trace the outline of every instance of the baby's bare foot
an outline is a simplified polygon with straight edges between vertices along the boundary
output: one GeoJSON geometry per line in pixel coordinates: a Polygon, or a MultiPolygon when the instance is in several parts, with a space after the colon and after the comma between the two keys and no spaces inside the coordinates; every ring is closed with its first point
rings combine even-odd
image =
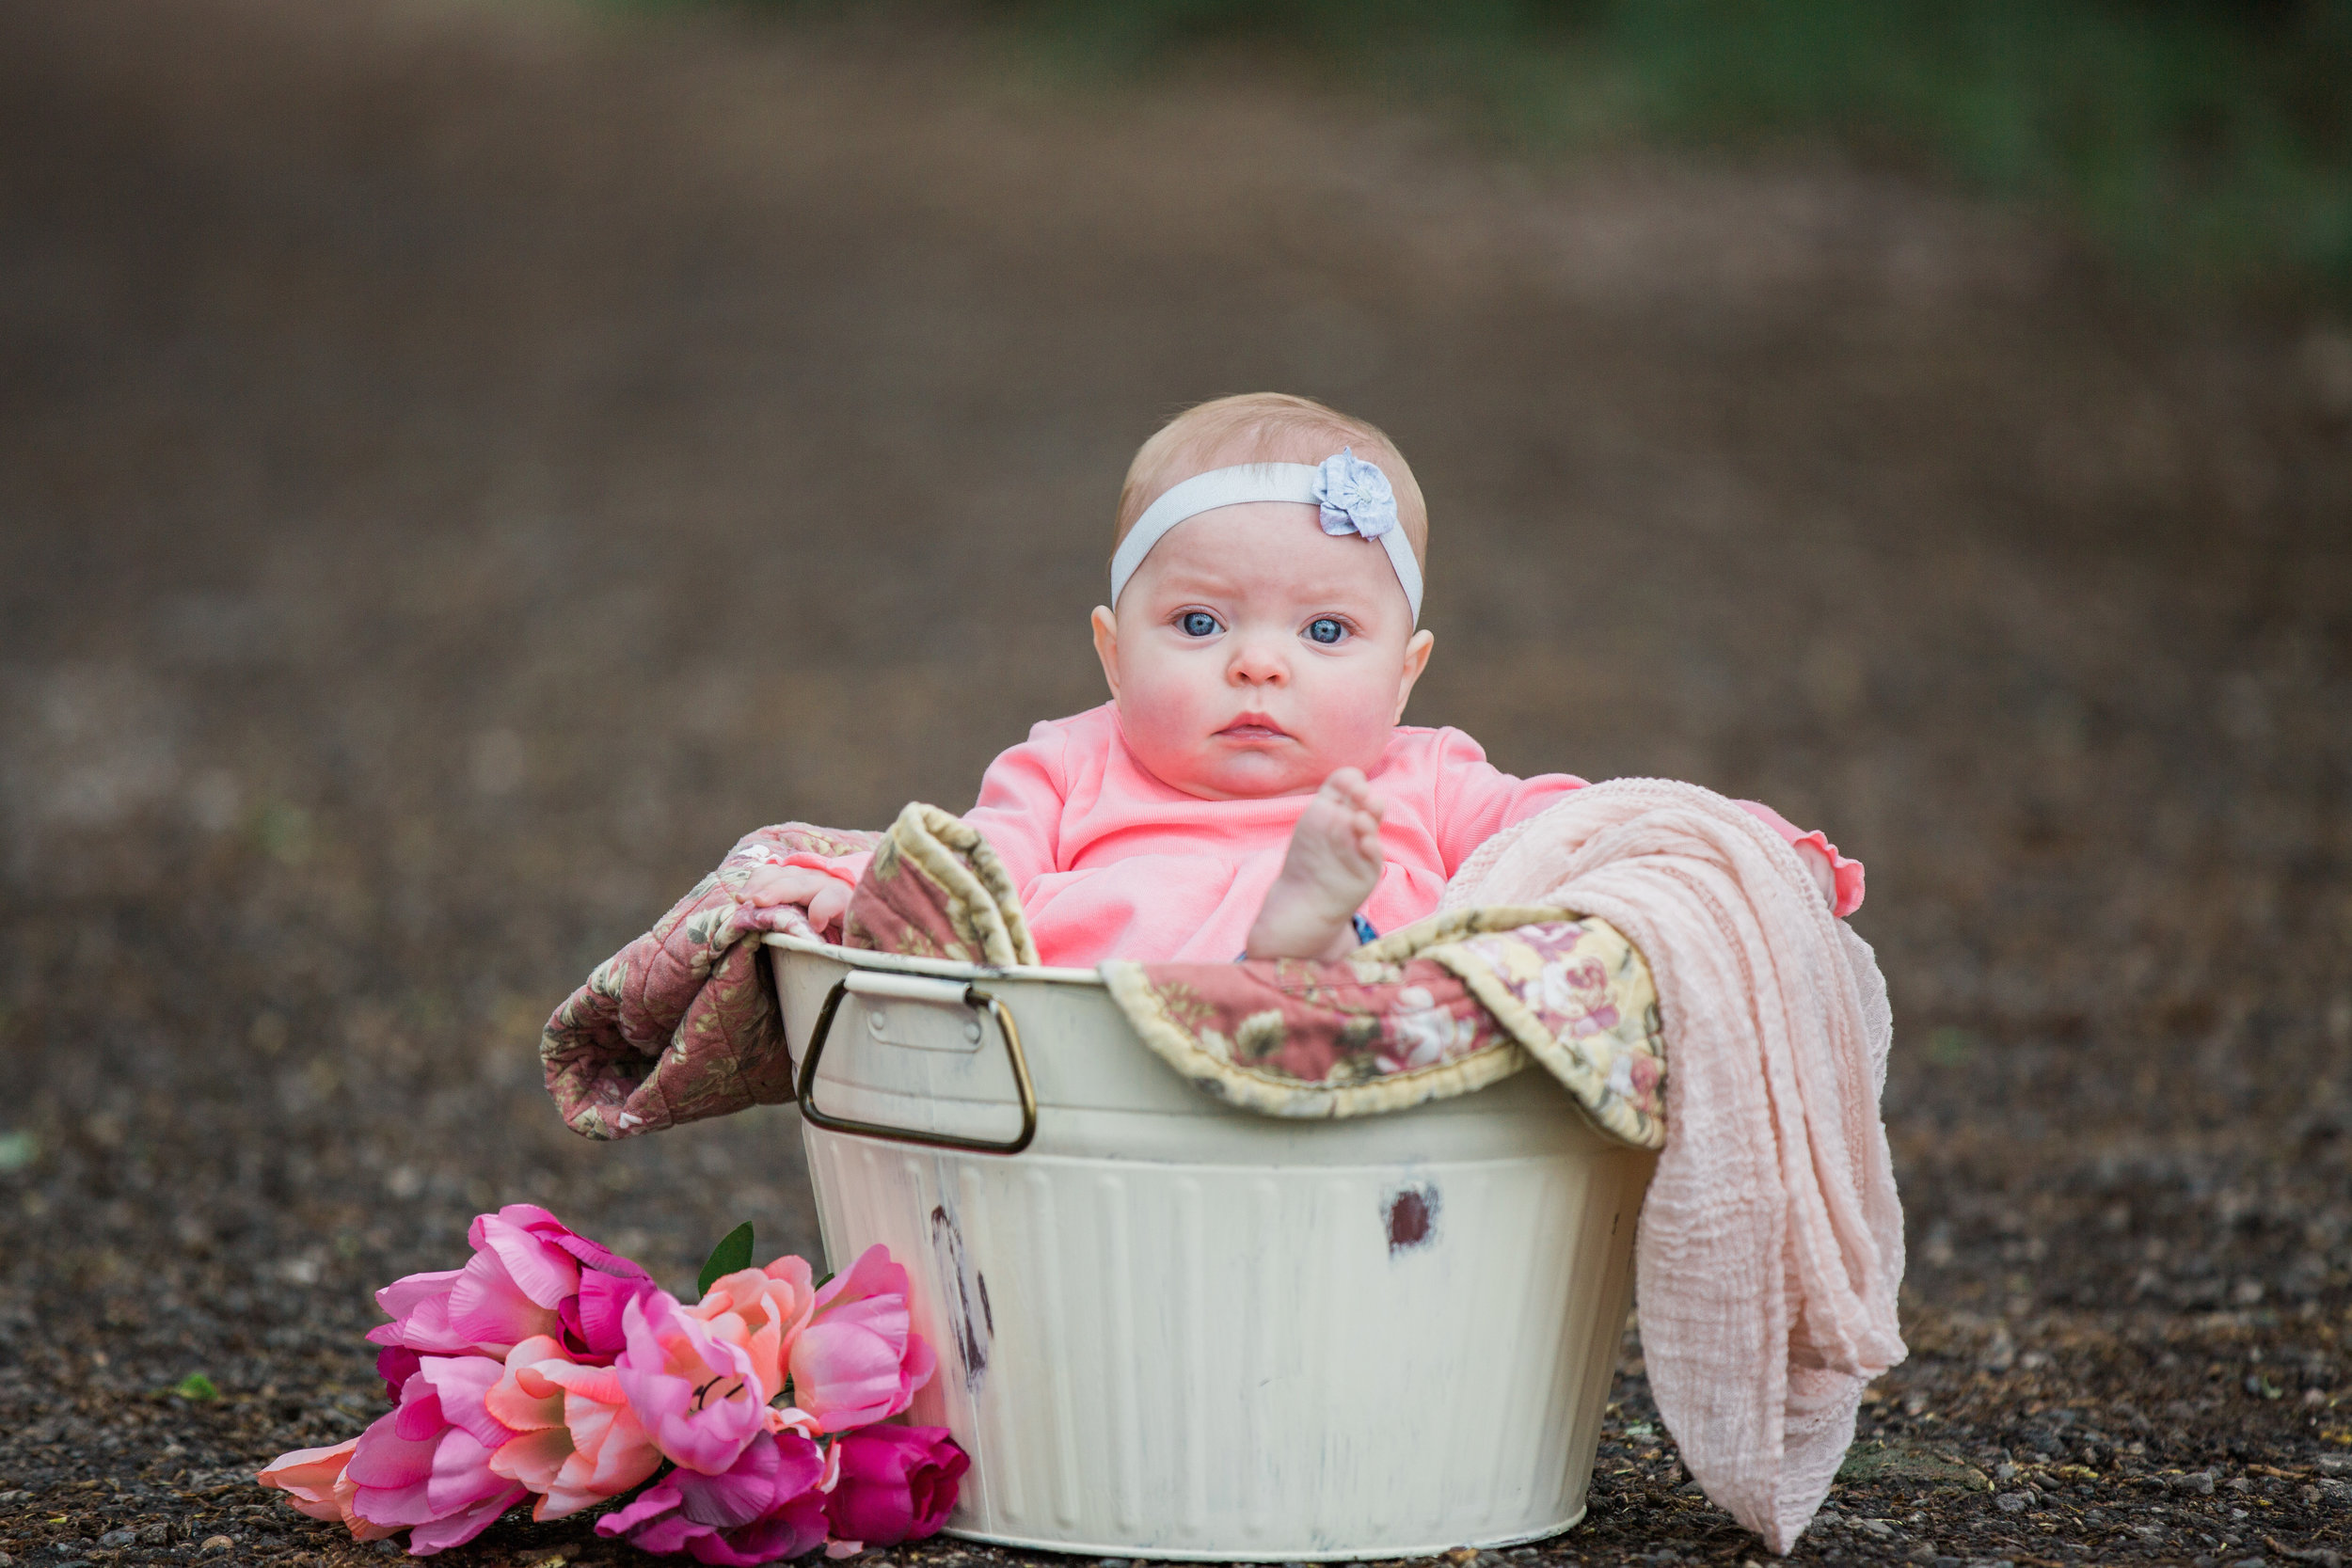
{"type": "Polygon", "coordinates": [[[1330,958],[1338,957],[1357,946],[1352,919],[1377,884],[1384,862],[1378,829],[1386,802],[1371,793],[1363,773],[1350,767],[1332,773],[1302,814],[1294,832],[1281,872],[1267,895],[1250,932],[1247,951],[1249,958],[1330,958]]]}

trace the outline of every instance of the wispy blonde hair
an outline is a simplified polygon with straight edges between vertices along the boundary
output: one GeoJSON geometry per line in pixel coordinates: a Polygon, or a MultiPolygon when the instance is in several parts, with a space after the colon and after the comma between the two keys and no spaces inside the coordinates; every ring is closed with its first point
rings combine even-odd
{"type": "Polygon", "coordinates": [[[1359,458],[1376,464],[1388,477],[1397,498],[1399,521],[1425,570],[1427,556],[1427,516],[1422,495],[1411,469],[1392,441],[1378,427],[1304,397],[1262,391],[1216,399],[1184,410],[1142,444],[1132,462],[1120,496],[1114,549],[1153,500],[1179,482],[1214,468],[1259,462],[1319,463],[1345,445],[1359,458]]]}

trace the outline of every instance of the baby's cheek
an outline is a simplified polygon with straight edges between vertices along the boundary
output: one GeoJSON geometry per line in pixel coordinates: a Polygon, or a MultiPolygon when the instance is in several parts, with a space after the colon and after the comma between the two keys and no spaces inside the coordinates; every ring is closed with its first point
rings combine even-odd
{"type": "Polygon", "coordinates": [[[1122,690],[1118,705],[1122,728],[1132,747],[1156,754],[1178,743],[1192,726],[1192,705],[1181,691],[1169,691],[1165,687],[1122,690]]]}
{"type": "Polygon", "coordinates": [[[1164,682],[1123,688],[1118,701],[1120,726],[1131,750],[1155,776],[1183,787],[1186,763],[1197,744],[1204,721],[1198,705],[1183,691],[1164,682]]]}
{"type": "Polygon", "coordinates": [[[1332,767],[1352,765],[1372,773],[1393,735],[1397,680],[1358,679],[1335,684],[1333,689],[1314,694],[1313,706],[1332,756],[1332,767]]]}

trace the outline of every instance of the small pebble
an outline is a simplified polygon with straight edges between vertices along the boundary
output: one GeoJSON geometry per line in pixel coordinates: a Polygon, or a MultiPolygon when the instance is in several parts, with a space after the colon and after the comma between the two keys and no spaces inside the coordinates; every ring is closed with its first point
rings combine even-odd
{"type": "Polygon", "coordinates": [[[102,1534],[98,1539],[98,1544],[103,1548],[117,1549],[133,1544],[136,1538],[136,1531],[130,1528],[117,1528],[102,1534]]]}
{"type": "Polygon", "coordinates": [[[231,1537],[224,1535],[215,1535],[203,1541],[199,1548],[199,1556],[210,1556],[227,1553],[233,1550],[235,1544],[231,1537]]]}
{"type": "Polygon", "coordinates": [[[1995,1506],[2003,1512],[2014,1513],[2023,1512],[2027,1506],[2030,1499],[2025,1492],[2011,1492],[1999,1495],[1995,1499],[1995,1506]]]}

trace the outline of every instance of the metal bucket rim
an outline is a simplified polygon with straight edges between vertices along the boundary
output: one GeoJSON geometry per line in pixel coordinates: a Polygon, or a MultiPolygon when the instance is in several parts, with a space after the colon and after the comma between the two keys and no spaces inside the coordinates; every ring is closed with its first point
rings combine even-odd
{"type": "Polygon", "coordinates": [[[825,958],[857,968],[920,974],[965,981],[993,980],[1018,980],[1104,989],[1104,982],[1097,970],[1041,965],[994,966],[850,948],[788,933],[773,932],[764,935],[763,945],[792,953],[825,958]]]}

